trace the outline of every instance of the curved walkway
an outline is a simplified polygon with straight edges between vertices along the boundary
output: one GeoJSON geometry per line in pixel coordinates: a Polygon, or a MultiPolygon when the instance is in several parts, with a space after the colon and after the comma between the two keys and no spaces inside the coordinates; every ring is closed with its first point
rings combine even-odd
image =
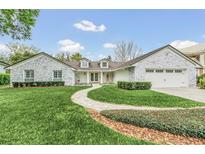
{"type": "MultiPolygon", "coordinates": [[[[126,105],[114,104],[93,100],[87,97],[88,92],[95,89],[102,87],[103,86],[99,85],[95,84],[97,85],[93,85],[93,87],[82,90],[79,91],[75,93],[71,96],[71,100],[75,103],[80,105],[86,108],[88,108],[93,109],[98,111],[107,110],[117,110],[124,109],[141,110],[169,110],[186,109],[184,108],[160,108],[154,107],[138,106],[126,105]]],[[[200,108],[205,108],[205,107],[195,107],[191,109],[195,109],[200,108]]]]}

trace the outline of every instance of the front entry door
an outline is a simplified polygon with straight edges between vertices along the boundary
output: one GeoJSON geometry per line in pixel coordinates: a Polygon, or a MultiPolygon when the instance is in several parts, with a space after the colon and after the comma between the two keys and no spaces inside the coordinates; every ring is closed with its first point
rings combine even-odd
{"type": "Polygon", "coordinates": [[[98,73],[91,73],[91,82],[98,82],[98,73]]]}

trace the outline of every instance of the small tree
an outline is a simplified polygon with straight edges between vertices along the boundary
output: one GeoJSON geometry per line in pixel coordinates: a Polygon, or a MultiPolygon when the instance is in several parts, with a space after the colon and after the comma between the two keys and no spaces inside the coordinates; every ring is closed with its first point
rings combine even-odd
{"type": "Polygon", "coordinates": [[[37,16],[39,15],[39,10],[21,9],[16,10],[12,9],[4,9],[0,10],[0,35],[4,36],[5,35],[11,36],[11,38],[19,40],[23,39],[23,40],[32,38],[31,37],[31,31],[33,26],[35,26],[37,16]]]}
{"type": "Polygon", "coordinates": [[[127,42],[121,41],[123,42],[118,43],[115,49],[114,50],[114,57],[116,61],[123,62],[127,62],[125,61],[131,60],[137,57],[142,54],[142,49],[137,46],[134,42],[127,42]]]}
{"type": "Polygon", "coordinates": [[[72,54],[70,58],[72,62],[73,61],[80,61],[82,59],[82,55],[79,53],[74,53],[76,54],[72,54]]]}

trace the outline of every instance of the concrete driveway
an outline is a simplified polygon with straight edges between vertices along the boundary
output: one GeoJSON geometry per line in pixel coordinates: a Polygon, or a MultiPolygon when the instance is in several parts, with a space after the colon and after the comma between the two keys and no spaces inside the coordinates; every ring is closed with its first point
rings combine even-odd
{"type": "Polygon", "coordinates": [[[152,90],[168,94],[181,97],[196,101],[205,103],[205,90],[196,88],[156,88],[152,89],[152,90]]]}

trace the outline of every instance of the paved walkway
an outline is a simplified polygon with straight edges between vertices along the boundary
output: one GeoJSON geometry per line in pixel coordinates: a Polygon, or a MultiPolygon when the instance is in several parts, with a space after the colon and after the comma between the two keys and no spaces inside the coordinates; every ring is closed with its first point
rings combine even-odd
{"type": "Polygon", "coordinates": [[[192,88],[155,88],[157,89],[153,89],[153,90],[164,93],[172,95],[177,96],[188,99],[196,101],[205,103],[205,91],[204,89],[192,88]]]}
{"type": "MultiPolygon", "coordinates": [[[[90,91],[101,87],[101,85],[95,84],[97,85],[93,85],[93,87],[82,90],[79,91],[75,93],[71,96],[71,100],[75,103],[80,105],[86,108],[88,108],[93,109],[98,111],[107,110],[117,110],[124,109],[141,110],[170,110],[185,109],[183,108],[166,108],[148,107],[137,106],[127,105],[114,104],[102,102],[93,100],[87,97],[87,93],[90,91]]],[[[205,108],[205,107],[197,107],[194,109],[199,108],[205,108]]]]}

